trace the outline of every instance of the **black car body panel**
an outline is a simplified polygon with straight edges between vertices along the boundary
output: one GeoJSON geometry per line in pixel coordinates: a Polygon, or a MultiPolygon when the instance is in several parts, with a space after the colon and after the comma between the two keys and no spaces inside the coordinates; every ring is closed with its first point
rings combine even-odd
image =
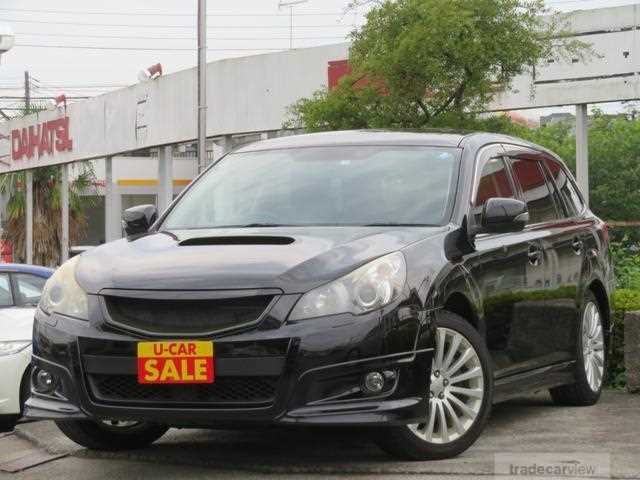
{"type": "Polygon", "coordinates": [[[367,262],[388,253],[400,250],[410,244],[445,232],[447,227],[400,229],[377,227],[283,227],[277,228],[191,230],[187,231],[156,232],[134,239],[124,239],[95,248],[81,257],[77,280],[88,293],[98,294],[102,289],[148,289],[151,284],[154,290],[223,290],[277,288],[286,293],[301,293],[340,277],[367,262]],[[288,243],[275,243],[273,239],[285,239],[288,243]],[[187,244],[192,239],[198,239],[198,245],[187,244]]]}
{"type": "MultiPolygon", "coordinates": [[[[37,311],[32,352],[35,366],[55,372],[61,380],[55,395],[33,394],[27,403],[28,415],[43,418],[111,418],[149,420],[179,426],[281,422],[295,424],[415,424],[426,417],[436,317],[441,308],[460,314],[484,336],[493,358],[497,402],[531,389],[547,388],[573,381],[578,312],[586,288],[595,292],[609,327],[609,295],[613,284],[605,227],[586,207],[574,215],[560,214],[568,208],[557,191],[552,204],[558,213],[556,220],[528,225],[522,232],[470,237],[467,233],[472,225],[474,189],[484,162],[497,158],[558,160],[552,153],[521,140],[498,135],[417,134],[369,131],[311,135],[271,140],[244,147],[240,152],[328,145],[425,145],[458,148],[462,151],[455,201],[448,225],[430,227],[293,227],[162,230],[167,211],[147,234],[116,241],[82,254],[75,277],[90,296],[89,321],[37,311]],[[190,387],[157,393],[141,390],[135,382],[135,347],[138,341],[168,336],[119,322],[107,303],[109,296],[170,300],[176,296],[214,302],[221,297],[269,296],[267,310],[253,320],[214,332],[193,333],[181,337],[213,339],[218,367],[216,385],[209,390],[190,387]],[[399,250],[407,265],[406,284],[400,298],[383,308],[363,315],[342,314],[293,322],[287,317],[302,294],[348,273],[374,259],[399,250]],[[369,371],[384,371],[389,381],[382,394],[371,396],[362,391],[362,377],[369,371]]],[[[514,196],[521,199],[525,193],[516,188],[514,196]]]]}

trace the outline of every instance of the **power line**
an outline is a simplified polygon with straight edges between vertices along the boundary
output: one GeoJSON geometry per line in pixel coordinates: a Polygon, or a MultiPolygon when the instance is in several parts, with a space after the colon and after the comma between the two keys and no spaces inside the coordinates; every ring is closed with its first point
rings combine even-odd
{"type": "MultiPolygon", "coordinates": [[[[95,11],[59,10],[29,9],[0,8],[3,11],[35,13],[64,14],[99,15],[124,16],[168,16],[196,17],[196,13],[174,12],[161,13],[154,11],[120,12],[95,11]]],[[[217,12],[207,14],[208,17],[288,17],[287,14],[260,12],[252,13],[243,13],[217,12]]],[[[298,16],[342,16],[345,12],[303,12],[295,14],[298,16]]]]}
{"type": "MultiPolygon", "coordinates": [[[[16,35],[56,37],[83,38],[93,38],[116,39],[128,40],[132,39],[147,40],[191,40],[195,41],[198,37],[192,36],[187,37],[147,36],[106,35],[84,34],[66,34],[52,33],[30,32],[17,32],[16,35]]],[[[276,40],[289,40],[289,37],[208,37],[208,40],[213,40],[232,41],[230,40],[247,41],[276,40]]],[[[294,40],[332,40],[345,38],[345,36],[316,36],[312,37],[294,37],[294,40]]]]}
{"type": "MultiPolygon", "coordinates": [[[[103,46],[60,45],[26,44],[16,43],[14,47],[45,48],[72,49],[95,50],[137,51],[153,51],[176,52],[189,52],[193,53],[197,50],[193,48],[177,48],[155,47],[139,47],[141,48],[131,47],[103,46]]],[[[208,48],[207,51],[227,52],[242,51],[278,51],[285,50],[284,46],[283,48],[208,48]]]]}
{"type": "MultiPolygon", "coordinates": [[[[86,89],[90,89],[115,88],[119,88],[129,86],[126,84],[83,84],[85,85],[77,84],[68,85],[56,84],[51,84],[45,83],[41,85],[44,88],[63,88],[86,89]]],[[[20,85],[15,87],[11,85],[4,84],[0,89],[20,89],[24,87],[20,85]]]]}
{"type": "MultiPolygon", "coordinates": [[[[31,96],[30,98],[33,100],[46,100],[55,98],[58,95],[52,95],[50,96],[31,96]]],[[[20,100],[24,99],[24,96],[0,96],[0,99],[7,100],[20,100]]],[[[67,99],[87,99],[92,97],[86,96],[66,96],[67,99]]]]}
{"type": "MultiPolygon", "coordinates": [[[[151,24],[121,24],[99,23],[88,23],[53,21],[33,20],[9,19],[3,19],[7,22],[58,25],[87,26],[112,27],[154,28],[194,29],[196,25],[173,25],[151,24]]],[[[218,29],[283,29],[281,28],[289,29],[290,25],[212,25],[207,28],[218,29]]],[[[334,24],[330,25],[296,25],[295,28],[351,28],[353,25],[347,25],[334,24]]]]}

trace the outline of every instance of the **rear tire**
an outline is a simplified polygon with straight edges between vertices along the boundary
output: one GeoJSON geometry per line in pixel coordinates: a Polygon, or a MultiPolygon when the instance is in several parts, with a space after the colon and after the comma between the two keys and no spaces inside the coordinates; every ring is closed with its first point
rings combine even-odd
{"type": "Polygon", "coordinates": [[[169,427],[162,425],[144,422],[138,422],[128,426],[110,426],[105,423],[91,420],[61,420],[56,422],[57,426],[65,435],[76,443],[87,448],[95,450],[113,451],[132,450],[146,447],[157,440],[165,434],[169,427]]]}
{"type": "Polygon", "coordinates": [[[432,460],[449,458],[459,455],[470,447],[480,435],[487,421],[491,409],[493,393],[493,373],[489,353],[485,342],[478,332],[463,318],[450,312],[440,312],[436,321],[438,329],[436,346],[431,376],[432,382],[430,388],[429,411],[423,424],[384,428],[377,442],[382,449],[396,457],[409,460],[432,460]],[[446,359],[458,340],[459,344],[447,365],[446,359]],[[474,375],[468,380],[458,380],[463,375],[474,375]],[[464,361],[463,356],[469,356],[469,360],[464,361]],[[463,362],[457,371],[453,369],[463,362]],[[462,394],[460,388],[468,393],[462,394]],[[452,417],[457,416],[457,421],[452,417]]]}
{"type": "Polygon", "coordinates": [[[594,405],[599,400],[606,377],[607,351],[604,340],[604,335],[601,312],[597,300],[590,290],[585,294],[580,314],[580,321],[578,327],[576,346],[576,383],[561,386],[550,389],[551,396],[555,404],[569,406],[587,406],[594,405]]]}

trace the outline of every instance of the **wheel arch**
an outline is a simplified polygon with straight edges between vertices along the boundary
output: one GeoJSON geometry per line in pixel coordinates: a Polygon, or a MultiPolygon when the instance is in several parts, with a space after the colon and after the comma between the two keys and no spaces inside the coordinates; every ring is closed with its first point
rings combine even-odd
{"type": "Polygon", "coordinates": [[[31,386],[30,388],[31,381],[31,377],[32,367],[30,363],[25,369],[22,376],[20,384],[19,397],[21,413],[25,403],[29,396],[31,392],[31,386]]]}
{"type": "Polygon", "coordinates": [[[485,333],[484,324],[473,303],[470,299],[468,295],[460,291],[454,291],[449,294],[443,304],[442,309],[458,315],[465,320],[484,337],[485,333]]]}
{"type": "Polygon", "coordinates": [[[589,284],[587,288],[595,297],[598,303],[598,306],[603,317],[604,324],[605,336],[608,337],[608,333],[611,325],[611,313],[610,304],[607,292],[603,283],[598,279],[594,279],[589,284]]]}

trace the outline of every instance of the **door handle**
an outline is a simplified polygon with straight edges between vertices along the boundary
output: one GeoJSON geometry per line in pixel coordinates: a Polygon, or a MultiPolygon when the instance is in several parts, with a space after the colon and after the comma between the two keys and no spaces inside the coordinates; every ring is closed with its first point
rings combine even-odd
{"type": "Polygon", "coordinates": [[[542,252],[541,248],[535,245],[530,245],[529,248],[528,255],[529,263],[534,266],[539,266],[542,260],[542,252]]]}
{"type": "Polygon", "coordinates": [[[574,238],[571,245],[573,250],[576,255],[581,255],[583,250],[583,243],[578,237],[574,238]]]}

